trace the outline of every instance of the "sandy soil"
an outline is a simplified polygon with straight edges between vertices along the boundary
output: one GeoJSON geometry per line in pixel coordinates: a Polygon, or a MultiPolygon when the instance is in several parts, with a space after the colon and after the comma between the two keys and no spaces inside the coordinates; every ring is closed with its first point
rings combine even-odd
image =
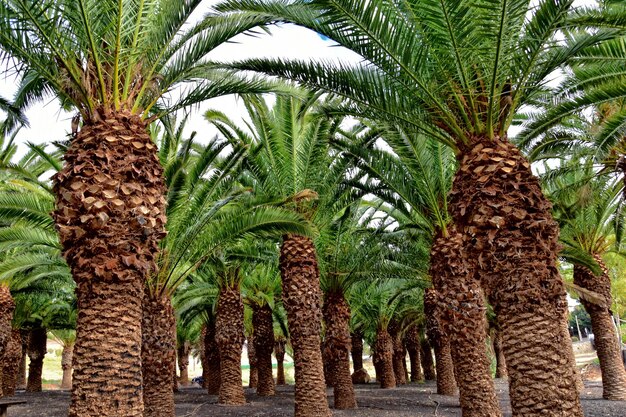
{"type": "MultiPolygon", "coordinates": [[[[424,416],[439,416],[443,417],[462,416],[457,397],[444,397],[436,395],[434,382],[423,384],[412,384],[394,389],[382,390],[372,384],[357,387],[359,409],[333,412],[334,416],[393,417],[424,416]]],[[[222,417],[241,417],[245,416],[264,417],[291,417],[293,413],[293,386],[287,386],[278,388],[278,395],[274,398],[261,398],[256,396],[252,390],[246,389],[248,404],[241,407],[228,407],[217,405],[217,397],[205,395],[205,391],[197,387],[181,389],[176,395],[176,409],[177,417],[199,417],[203,416],[222,417]]],[[[18,393],[16,397],[27,401],[27,405],[10,407],[8,417],[66,417],[69,400],[69,393],[60,391],[46,391],[41,393],[18,393]]],[[[626,417],[626,402],[610,402],[602,399],[601,381],[587,381],[581,395],[586,417],[626,417]]],[[[495,383],[506,416],[511,416],[506,381],[500,380],[495,383]]],[[[328,390],[329,400],[332,405],[332,390],[328,390]]]]}

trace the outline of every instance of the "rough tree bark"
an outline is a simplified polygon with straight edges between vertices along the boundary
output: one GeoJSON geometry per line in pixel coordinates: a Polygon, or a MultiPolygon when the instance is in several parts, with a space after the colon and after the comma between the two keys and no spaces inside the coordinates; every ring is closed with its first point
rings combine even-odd
{"type": "Polygon", "coordinates": [[[510,397],[514,416],[561,416],[582,417],[582,411],[568,355],[563,349],[571,349],[571,344],[561,330],[567,305],[564,286],[556,265],[559,229],[550,212],[551,205],[542,193],[538,179],[532,174],[530,165],[506,137],[496,137],[492,140],[476,136],[459,154],[460,162],[451,193],[450,208],[456,226],[463,239],[462,247],[468,258],[476,261],[475,276],[481,280],[481,285],[494,309],[503,334],[503,346],[509,377],[510,397]]]}
{"type": "Polygon", "coordinates": [[[177,347],[177,359],[180,375],[178,382],[183,386],[187,386],[190,384],[188,371],[190,350],[191,349],[190,342],[186,341],[177,347]]]}
{"type": "Polygon", "coordinates": [[[436,378],[435,366],[434,365],[432,349],[431,345],[427,337],[423,337],[420,342],[420,354],[421,364],[424,374],[424,378],[426,381],[435,380],[436,378]]]}
{"type": "Polygon", "coordinates": [[[381,388],[396,388],[396,380],[393,365],[393,341],[386,328],[379,326],[377,330],[373,356],[373,360],[376,371],[376,378],[380,384],[381,388]]]}
{"type": "Polygon", "coordinates": [[[464,256],[462,236],[449,226],[446,237],[441,231],[436,236],[431,249],[431,261],[430,272],[435,290],[429,291],[429,295],[436,296],[434,301],[428,301],[436,303],[436,314],[445,334],[449,337],[456,381],[458,385],[460,401],[463,417],[501,417],[502,413],[500,409],[490,369],[490,361],[487,355],[487,329],[486,308],[480,283],[472,274],[475,268],[471,260],[464,256]]]}
{"type": "Polygon", "coordinates": [[[405,352],[402,340],[402,336],[400,327],[398,323],[394,321],[392,321],[389,326],[388,331],[392,340],[393,352],[393,367],[396,383],[396,385],[404,385],[407,383],[405,366],[405,352]]]}
{"type": "Polygon", "coordinates": [[[496,361],[496,367],[495,378],[503,378],[507,377],[506,367],[506,363],[502,346],[502,337],[501,332],[494,328],[492,332],[492,337],[494,354],[496,361]]]}
{"type": "Polygon", "coordinates": [[[206,371],[205,384],[209,395],[219,395],[221,382],[221,361],[219,349],[216,340],[216,322],[214,319],[210,319],[205,329],[204,336],[204,350],[205,360],[207,364],[206,371]]]}
{"type": "Polygon", "coordinates": [[[451,396],[456,394],[456,383],[449,339],[439,320],[437,308],[437,298],[436,291],[431,288],[425,291],[424,296],[424,311],[426,318],[426,330],[429,342],[434,348],[436,371],[437,394],[451,396]]]}
{"type": "Polygon", "coordinates": [[[626,400],[626,371],[622,362],[621,353],[616,331],[611,312],[609,310],[612,302],[610,278],[605,263],[599,255],[594,255],[594,258],[602,270],[602,274],[596,276],[588,268],[578,265],[574,265],[574,283],[584,288],[595,292],[604,298],[604,305],[598,305],[582,298],[581,302],[591,318],[592,329],[595,339],[595,345],[600,365],[602,376],[603,398],[609,400],[626,400]]]}
{"type": "Polygon", "coordinates": [[[165,295],[152,295],[147,290],[143,305],[142,344],[142,360],[144,417],[171,417],[175,416],[174,401],[173,380],[175,373],[176,349],[176,322],[173,308],[169,296],[165,295]]]}
{"type": "Polygon", "coordinates": [[[351,332],[351,354],[353,365],[353,372],[363,368],[363,334],[360,332],[351,332]]]}
{"type": "Polygon", "coordinates": [[[275,386],[273,377],[272,354],[275,345],[272,309],[267,303],[262,305],[253,305],[253,312],[254,344],[257,360],[258,377],[257,394],[260,396],[271,396],[275,395],[275,386]]]}
{"type": "MultiPolygon", "coordinates": [[[[15,303],[10,292],[9,287],[5,284],[1,284],[0,287],[0,358],[4,357],[6,351],[12,335],[12,325],[13,314],[15,307],[15,303]]],[[[0,397],[3,396],[2,390],[2,386],[0,386],[0,397]]]]}
{"type": "Polygon", "coordinates": [[[29,365],[28,378],[26,388],[27,392],[42,392],[42,377],[43,363],[47,348],[47,334],[46,329],[40,328],[31,330],[29,340],[28,349],[27,353],[30,361],[29,365]]]}
{"type": "Polygon", "coordinates": [[[15,394],[20,364],[23,355],[22,348],[22,337],[19,329],[12,329],[11,336],[6,346],[3,359],[2,374],[2,393],[6,396],[10,396],[15,394]]]}
{"type": "Polygon", "coordinates": [[[284,364],[284,359],[286,351],[285,347],[286,345],[286,340],[282,336],[276,338],[275,346],[274,349],[275,355],[277,362],[277,372],[276,385],[286,385],[285,377],[284,364]]]}
{"type": "MultiPolygon", "coordinates": [[[[238,281],[221,286],[218,300],[215,339],[219,350],[220,364],[220,385],[218,403],[225,405],[245,405],[245,399],[242,381],[241,361],[242,349],[245,338],[244,333],[244,307],[238,281]]],[[[233,273],[238,274],[238,270],[233,273]]]]}
{"type": "Polygon", "coordinates": [[[27,381],[26,376],[27,375],[26,368],[26,362],[28,348],[28,344],[30,336],[30,331],[22,329],[20,331],[22,343],[22,357],[20,361],[18,373],[17,378],[16,389],[20,389],[25,390],[27,381]]]}
{"type": "Polygon", "coordinates": [[[69,390],[72,386],[72,366],[74,343],[72,342],[67,342],[63,347],[62,353],[61,364],[63,374],[62,376],[61,389],[69,390]]]}
{"type": "Polygon", "coordinates": [[[341,291],[330,291],[325,295],[323,309],[323,315],[326,328],[326,334],[325,347],[329,361],[328,364],[329,370],[332,375],[334,398],[334,408],[339,409],[348,409],[357,407],[356,398],[350,371],[350,363],[351,341],[349,326],[351,314],[350,307],[341,291]]]}
{"type": "Polygon", "coordinates": [[[315,246],[310,238],[298,235],[285,235],[281,246],[280,263],[283,304],[287,312],[291,342],[294,352],[295,378],[295,417],[330,417],[331,413],[327,401],[320,344],[321,320],[321,293],[319,281],[319,273],[315,246]]]}
{"type": "Polygon", "coordinates": [[[416,325],[412,325],[407,330],[403,342],[406,349],[409,355],[410,363],[410,382],[419,382],[424,381],[424,375],[420,363],[420,344],[419,331],[416,325]]]}
{"type": "Polygon", "coordinates": [[[118,417],[141,416],[143,412],[141,353],[142,302],[146,277],[156,270],[154,258],[158,251],[158,243],[165,233],[165,187],[156,148],[149,136],[146,123],[137,116],[123,111],[115,112],[96,108],[94,119],[86,120],[64,155],[65,166],[55,177],[56,208],[54,216],[66,259],[77,285],[75,290],[78,302],[77,336],[74,354],[74,379],[69,417],[83,417],[109,415],[118,417]]]}

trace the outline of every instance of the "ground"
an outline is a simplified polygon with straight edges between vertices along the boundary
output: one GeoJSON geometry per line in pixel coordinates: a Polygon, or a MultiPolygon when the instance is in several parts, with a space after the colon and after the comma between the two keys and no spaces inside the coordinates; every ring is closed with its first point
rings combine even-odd
{"type": "MultiPolygon", "coordinates": [[[[384,417],[432,416],[451,417],[462,416],[457,397],[445,397],[434,394],[436,390],[433,381],[423,384],[412,384],[394,389],[382,390],[374,384],[358,386],[356,390],[360,407],[355,410],[334,411],[333,416],[384,417]]],[[[239,407],[227,407],[217,405],[217,397],[207,395],[203,389],[195,387],[182,389],[176,396],[176,417],[198,417],[202,416],[223,417],[291,417],[293,413],[293,385],[278,388],[278,395],[274,398],[261,398],[256,396],[251,389],[246,389],[247,405],[239,407]]],[[[28,403],[23,406],[16,406],[9,408],[8,417],[28,416],[33,417],[66,417],[69,400],[69,393],[60,391],[46,391],[32,394],[21,392],[16,395],[16,399],[25,399],[28,403]]],[[[626,417],[626,402],[612,402],[601,399],[601,383],[597,381],[586,381],[584,390],[581,395],[586,417],[626,417]]],[[[496,385],[506,417],[511,415],[508,403],[507,385],[505,380],[497,380],[496,385]]],[[[329,400],[332,405],[332,390],[328,390],[329,400]]]]}

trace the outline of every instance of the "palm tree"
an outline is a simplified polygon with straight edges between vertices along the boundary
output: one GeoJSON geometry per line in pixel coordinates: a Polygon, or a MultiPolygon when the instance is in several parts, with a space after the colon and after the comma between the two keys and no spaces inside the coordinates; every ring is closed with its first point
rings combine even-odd
{"type": "Polygon", "coordinates": [[[611,400],[622,400],[626,398],[626,374],[621,357],[621,352],[611,311],[612,298],[611,293],[611,280],[603,257],[610,251],[621,246],[621,229],[624,221],[623,204],[620,197],[623,190],[621,182],[615,182],[604,176],[582,183],[581,179],[588,178],[593,175],[591,165],[586,163],[576,171],[571,171],[552,182],[548,182],[547,186],[555,203],[555,214],[561,225],[561,239],[565,255],[582,253],[596,262],[599,268],[591,268],[584,260],[584,256],[568,256],[574,263],[574,284],[582,289],[594,292],[600,300],[593,300],[583,294],[581,302],[591,317],[592,329],[596,339],[596,346],[602,374],[603,398],[611,400]]]}
{"type": "Polygon", "coordinates": [[[163,115],[216,96],[233,93],[266,91],[269,83],[235,76],[232,72],[212,68],[204,59],[207,53],[237,35],[266,22],[266,16],[242,12],[237,19],[209,14],[195,24],[186,24],[201,0],[149,0],[140,2],[45,0],[3,0],[0,5],[3,58],[21,79],[14,105],[21,109],[49,95],[59,98],[63,106],[75,109],[78,114],[73,121],[71,145],[65,154],[65,167],[55,176],[56,209],[54,214],[66,258],[76,281],[80,312],[78,320],[73,393],[69,416],[107,415],[136,416],[143,414],[141,364],[141,308],[145,279],[156,270],[155,260],[166,219],[162,169],[147,129],[152,122],[163,115]],[[171,101],[161,99],[182,87],[182,95],[173,94],[171,101]]]}
{"type": "MultiPolygon", "coordinates": [[[[401,230],[405,230],[410,245],[430,247],[430,268],[429,273],[434,289],[428,292],[431,298],[425,302],[429,336],[435,348],[438,369],[437,392],[444,395],[452,395],[456,391],[455,374],[460,390],[462,408],[471,414],[473,408],[491,415],[499,415],[498,406],[485,347],[487,326],[484,301],[479,281],[467,271],[468,260],[463,259],[462,241],[448,215],[448,195],[456,165],[452,152],[440,143],[420,136],[399,127],[386,128],[379,126],[384,132],[382,136],[395,152],[376,149],[367,149],[347,143],[340,145],[357,158],[357,165],[370,179],[353,184],[381,198],[385,205],[381,208],[397,221],[401,230]],[[463,306],[461,315],[458,307],[460,302],[463,306]]],[[[399,333],[393,330],[397,373],[402,374],[404,351],[399,333]]]]}
{"type": "Polygon", "coordinates": [[[278,307],[278,300],[280,300],[280,285],[279,272],[275,265],[261,264],[248,273],[244,279],[243,291],[246,304],[250,306],[252,313],[253,344],[257,362],[258,380],[256,388],[257,396],[275,396],[275,386],[272,365],[272,355],[276,341],[274,335],[274,312],[278,307]]]}
{"type": "MultiPolygon", "coordinates": [[[[250,121],[250,133],[238,128],[236,124],[217,111],[208,111],[207,117],[232,144],[249,147],[241,181],[244,186],[250,186],[258,197],[302,215],[318,228],[327,219],[326,215],[337,211],[328,208],[333,203],[340,205],[344,203],[337,190],[346,169],[346,163],[333,157],[329,152],[329,142],[339,126],[340,120],[330,119],[316,110],[319,94],[305,93],[303,98],[278,97],[272,109],[259,96],[246,96],[244,101],[250,121]]],[[[330,412],[327,402],[320,345],[321,319],[321,296],[317,254],[313,239],[303,234],[284,234],[280,250],[279,266],[281,272],[283,305],[288,315],[290,337],[294,352],[296,382],[295,397],[295,413],[296,417],[329,416],[330,412]]]]}
{"type": "Polygon", "coordinates": [[[573,387],[569,357],[561,352],[567,341],[561,325],[566,307],[564,285],[556,270],[558,228],[549,211],[550,207],[530,169],[530,165],[508,139],[508,130],[518,109],[544,95],[546,81],[576,50],[606,37],[604,31],[598,31],[573,47],[560,44],[556,35],[572,8],[573,0],[542,0],[531,7],[528,0],[477,1],[473,2],[419,0],[408,2],[381,0],[364,3],[357,0],[303,0],[281,1],[228,0],[217,7],[222,11],[246,10],[273,14],[275,18],[310,28],[358,54],[364,60],[359,65],[262,59],[250,60],[229,66],[297,80],[310,87],[336,93],[352,100],[343,110],[350,113],[401,124],[448,145],[455,151],[459,165],[451,197],[450,209],[468,259],[481,261],[467,266],[471,274],[476,273],[502,324],[513,408],[516,412],[582,415],[578,394],[573,387]],[[526,334],[536,334],[532,341],[525,338],[526,334]]]}

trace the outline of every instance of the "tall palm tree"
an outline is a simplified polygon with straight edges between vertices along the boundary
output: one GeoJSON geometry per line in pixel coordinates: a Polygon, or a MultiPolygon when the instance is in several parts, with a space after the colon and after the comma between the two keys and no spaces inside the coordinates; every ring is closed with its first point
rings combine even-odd
{"type": "MultiPolygon", "coordinates": [[[[450,146],[456,153],[459,165],[451,197],[450,209],[467,259],[480,261],[466,266],[471,274],[477,273],[502,325],[513,410],[524,415],[536,413],[582,415],[578,393],[573,388],[569,355],[562,355],[563,346],[569,346],[561,325],[566,307],[564,285],[556,270],[558,228],[549,211],[550,206],[531,171],[530,165],[508,139],[508,130],[518,109],[544,94],[548,79],[584,42],[571,48],[560,44],[557,34],[573,4],[573,0],[544,0],[532,5],[528,0],[475,1],[471,2],[420,0],[405,1],[313,0],[274,1],[230,0],[218,6],[221,11],[247,10],[273,14],[276,18],[310,28],[358,54],[364,60],[357,66],[327,62],[302,62],[277,59],[248,60],[231,66],[297,80],[312,88],[320,88],[349,98],[352,102],[343,109],[353,114],[391,121],[422,132],[450,146]],[[538,336],[531,341],[524,336],[531,333],[538,336]]],[[[604,31],[598,31],[584,41],[589,44],[605,37],[604,31]]]]}
{"type": "Polygon", "coordinates": [[[555,204],[556,217],[561,222],[561,240],[566,254],[581,252],[594,260],[600,268],[591,268],[583,262],[574,260],[574,284],[596,294],[601,300],[591,300],[583,295],[581,302],[591,317],[593,332],[596,338],[596,346],[602,374],[603,398],[611,400],[623,400],[626,396],[626,373],[621,358],[621,352],[611,311],[612,298],[611,293],[611,282],[606,264],[603,258],[608,252],[620,248],[621,230],[624,220],[621,181],[616,183],[604,177],[598,177],[591,181],[580,182],[580,178],[589,178],[592,164],[587,164],[547,185],[555,204]]]}
{"type": "MultiPolygon", "coordinates": [[[[318,228],[328,219],[327,214],[337,212],[329,208],[333,203],[339,205],[344,204],[339,187],[347,165],[329,153],[329,142],[339,127],[341,119],[330,119],[316,109],[320,94],[305,93],[303,98],[277,97],[275,105],[271,109],[261,96],[246,96],[243,101],[250,119],[250,131],[245,131],[216,111],[208,111],[207,116],[231,143],[249,148],[241,181],[243,185],[252,187],[257,197],[300,214],[318,228]]],[[[288,314],[289,330],[294,353],[296,383],[295,396],[295,413],[296,417],[329,416],[330,412],[327,402],[320,345],[321,319],[321,296],[317,253],[313,240],[307,235],[290,233],[283,235],[279,263],[282,281],[282,294],[283,304],[288,314]]]]}
{"type": "Polygon", "coordinates": [[[158,252],[158,243],[165,233],[165,188],[156,149],[146,129],[159,116],[213,97],[231,93],[267,91],[267,83],[235,76],[232,72],[212,68],[204,59],[207,53],[237,35],[266,22],[266,16],[242,12],[237,19],[209,14],[196,23],[187,24],[201,0],[151,0],[136,2],[71,0],[3,0],[0,4],[0,44],[3,58],[21,79],[14,105],[20,109],[51,95],[59,98],[63,106],[75,109],[77,116],[73,121],[71,145],[65,154],[65,166],[55,177],[56,208],[55,218],[66,258],[77,284],[79,314],[74,362],[75,367],[70,416],[118,415],[137,416],[143,413],[141,363],[141,305],[146,277],[156,270],[154,257],[158,252]]]}
{"type": "MultiPolygon", "coordinates": [[[[462,409],[469,413],[479,410],[490,415],[499,415],[498,406],[485,347],[487,326],[484,301],[479,281],[468,273],[467,260],[463,259],[462,243],[448,213],[448,196],[456,164],[453,153],[442,144],[398,127],[384,129],[383,138],[393,149],[393,153],[379,149],[364,149],[348,142],[340,145],[357,158],[357,166],[370,178],[369,182],[361,182],[354,184],[381,198],[393,218],[397,220],[400,228],[409,231],[405,234],[411,245],[430,247],[430,276],[435,291],[426,292],[432,297],[424,302],[430,336],[436,352],[438,372],[437,385],[438,393],[451,396],[456,390],[454,373],[460,389],[462,409]],[[463,314],[458,314],[459,297],[463,297],[463,314]]],[[[402,357],[403,349],[399,335],[395,331],[396,357],[402,357]]]]}

